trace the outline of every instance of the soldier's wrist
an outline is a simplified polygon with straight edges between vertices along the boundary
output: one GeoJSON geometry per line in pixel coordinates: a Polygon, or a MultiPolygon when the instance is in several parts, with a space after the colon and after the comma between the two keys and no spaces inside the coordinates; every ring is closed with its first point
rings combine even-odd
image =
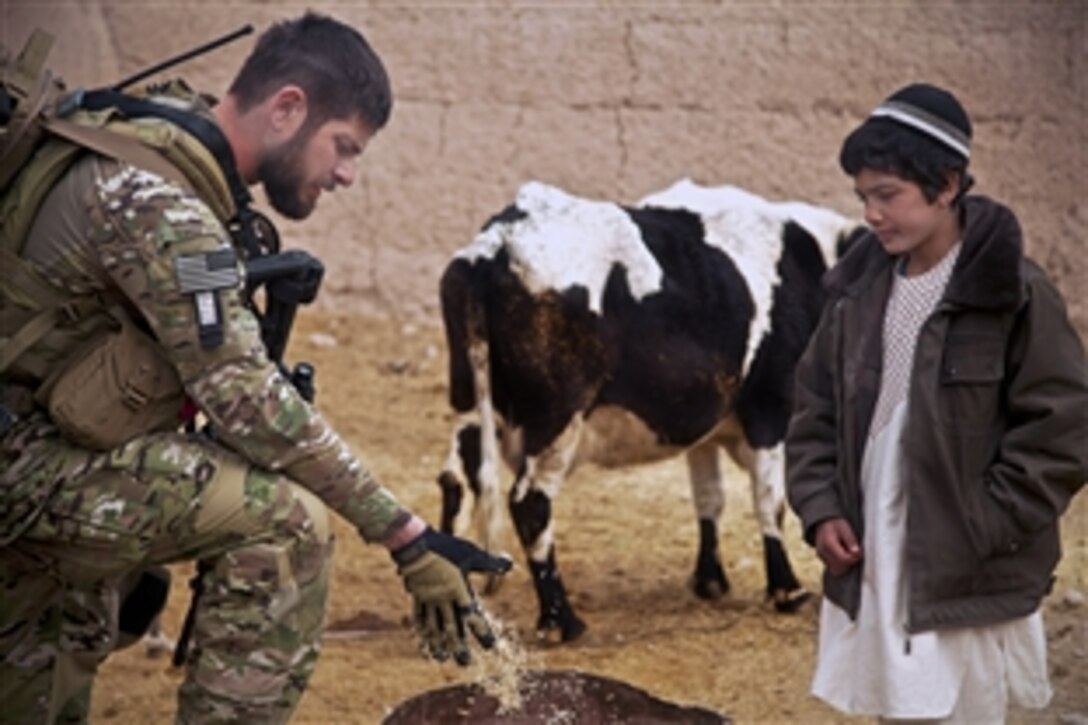
{"type": "Polygon", "coordinates": [[[385,546],[392,552],[402,549],[406,546],[420,537],[426,529],[427,525],[425,521],[417,515],[412,514],[403,526],[399,528],[392,533],[381,542],[385,546]]]}

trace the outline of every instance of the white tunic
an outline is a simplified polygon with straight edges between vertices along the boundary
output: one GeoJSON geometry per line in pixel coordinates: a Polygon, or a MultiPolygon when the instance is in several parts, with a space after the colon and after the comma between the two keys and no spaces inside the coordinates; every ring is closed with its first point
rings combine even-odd
{"type": "Polygon", "coordinates": [[[1025,707],[1044,707],[1051,695],[1046,669],[1046,639],[1040,612],[999,625],[907,633],[907,580],[904,561],[907,509],[901,441],[907,418],[908,387],[918,331],[941,297],[959,252],[958,244],[936,267],[916,277],[895,276],[885,317],[883,378],[862,464],[862,481],[865,527],[861,600],[857,621],[852,622],[844,611],[825,599],[821,608],[818,662],[811,693],[846,713],[892,718],[945,719],[951,722],[1003,722],[1009,697],[1025,707]]]}

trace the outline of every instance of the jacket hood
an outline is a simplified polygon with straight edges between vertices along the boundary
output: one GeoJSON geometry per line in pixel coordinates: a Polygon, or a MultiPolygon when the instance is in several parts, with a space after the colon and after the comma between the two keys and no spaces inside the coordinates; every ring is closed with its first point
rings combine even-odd
{"type": "MultiPolygon", "coordinates": [[[[962,247],[944,297],[945,301],[963,307],[998,310],[1016,308],[1022,300],[1021,262],[1023,258],[1023,244],[1021,228],[1013,212],[1006,207],[984,196],[969,196],[964,201],[965,220],[962,247]]],[[[875,234],[869,232],[849,249],[846,255],[824,276],[824,287],[834,296],[858,294],[883,272],[891,268],[897,258],[886,253],[875,234]]]]}

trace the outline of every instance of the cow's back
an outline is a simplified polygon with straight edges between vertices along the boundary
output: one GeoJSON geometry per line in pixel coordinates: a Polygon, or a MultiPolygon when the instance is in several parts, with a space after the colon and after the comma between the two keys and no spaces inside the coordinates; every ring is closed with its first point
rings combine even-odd
{"type": "Polygon", "coordinates": [[[698,441],[730,414],[738,414],[750,443],[767,446],[781,439],[788,419],[793,370],[824,304],[819,280],[827,267],[829,236],[838,215],[806,204],[773,204],[735,187],[706,188],[683,181],[636,208],[582,199],[541,183],[524,185],[514,204],[488,222],[473,243],[458,252],[442,278],[442,306],[450,352],[450,397],[455,410],[467,411],[475,404],[468,350],[475,340],[487,342],[492,401],[506,423],[523,428],[525,452],[532,456],[556,438],[574,415],[613,406],[635,414],[661,445],[683,447],[698,441]],[[823,223],[819,236],[791,217],[800,216],[805,224],[823,223]]]}

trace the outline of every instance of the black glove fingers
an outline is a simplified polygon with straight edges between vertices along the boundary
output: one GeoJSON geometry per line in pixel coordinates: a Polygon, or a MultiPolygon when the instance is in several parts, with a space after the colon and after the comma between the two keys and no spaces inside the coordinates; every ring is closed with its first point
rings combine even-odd
{"type": "Polygon", "coordinates": [[[455,630],[458,641],[464,642],[466,638],[466,631],[464,618],[466,610],[463,606],[458,606],[453,609],[455,630]]]}
{"type": "Polygon", "coordinates": [[[484,649],[492,649],[496,642],[496,637],[490,625],[478,606],[474,605],[471,609],[466,612],[464,616],[465,623],[472,632],[475,638],[484,649]]]}
{"type": "Polygon", "coordinates": [[[477,601],[475,593],[466,575],[463,580],[464,582],[464,588],[456,594],[456,599],[453,603],[459,611],[475,606],[477,601]]]}
{"type": "Polygon", "coordinates": [[[504,574],[510,571],[513,566],[513,561],[510,557],[503,555],[489,555],[488,556],[489,561],[485,570],[486,573],[500,574],[504,574]]]}
{"type": "Polygon", "coordinates": [[[446,602],[438,607],[438,615],[441,628],[439,639],[446,658],[452,653],[458,663],[468,657],[467,647],[463,633],[463,629],[456,612],[457,607],[451,602],[446,602]]]}
{"type": "Polygon", "coordinates": [[[439,661],[445,661],[449,656],[449,651],[446,647],[442,612],[438,606],[422,606],[423,612],[422,625],[419,630],[430,656],[439,661]]]}
{"type": "Polygon", "coordinates": [[[462,570],[466,572],[487,573],[505,573],[511,569],[513,562],[509,557],[493,555],[481,549],[474,547],[475,551],[461,563],[462,570]]]}
{"type": "Polygon", "coordinates": [[[456,647],[454,650],[454,656],[455,660],[459,665],[464,666],[468,665],[471,660],[471,655],[468,646],[465,630],[464,616],[462,612],[463,607],[456,607],[454,611],[456,636],[456,647]]]}
{"type": "Polygon", "coordinates": [[[504,573],[512,567],[512,561],[509,557],[492,555],[467,539],[448,535],[429,528],[424,534],[428,549],[459,566],[463,572],[498,573],[504,573]]]}

